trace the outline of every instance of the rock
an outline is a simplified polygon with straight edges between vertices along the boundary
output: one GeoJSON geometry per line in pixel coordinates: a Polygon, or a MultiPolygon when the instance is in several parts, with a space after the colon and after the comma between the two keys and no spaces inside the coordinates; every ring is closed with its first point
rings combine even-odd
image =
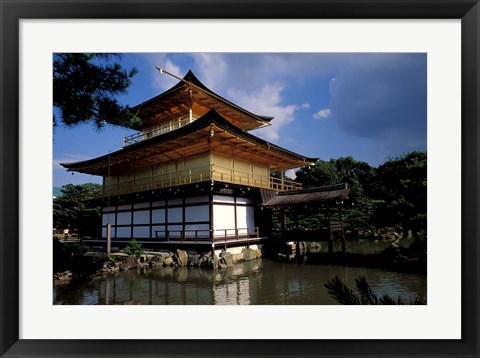
{"type": "Polygon", "coordinates": [[[201,267],[207,267],[208,265],[208,257],[205,255],[201,257],[198,263],[198,266],[201,267]]]}
{"type": "Polygon", "coordinates": [[[120,268],[121,271],[125,271],[139,267],[138,266],[138,261],[136,257],[132,255],[128,257],[121,263],[120,268]]]}
{"type": "Polygon", "coordinates": [[[237,254],[232,254],[232,258],[234,263],[243,261],[243,254],[241,253],[235,253],[237,254]]]}
{"type": "Polygon", "coordinates": [[[212,267],[215,269],[217,269],[219,264],[219,259],[217,255],[214,255],[212,261],[212,267]]]}
{"type": "Polygon", "coordinates": [[[227,266],[223,261],[223,259],[221,259],[218,264],[218,268],[221,269],[226,269],[227,267],[227,266]]]}
{"type": "Polygon", "coordinates": [[[232,254],[226,251],[222,251],[220,255],[221,261],[220,263],[222,263],[226,266],[225,268],[234,266],[232,254]]]}
{"type": "Polygon", "coordinates": [[[298,243],[298,247],[299,251],[305,252],[307,248],[306,242],[299,241],[301,242],[298,243]]]}
{"type": "Polygon", "coordinates": [[[186,266],[188,262],[188,255],[186,251],[177,249],[176,252],[176,260],[179,266],[186,266]]]}
{"type": "Polygon", "coordinates": [[[64,271],[66,272],[60,272],[55,274],[54,277],[55,280],[62,281],[70,280],[72,278],[73,274],[69,271],[64,271]]]}
{"type": "Polygon", "coordinates": [[[261,249],[257,249],[256,252],[256,256],[257,258],[261,258],[262,256],[262,251],[261,249]]]}
{"type": "Polygon", "coordinates": [[[170,256],[169,256],[165,258],[164,263],[165,266],[169,266],[173,265],[174,261],[172,257],[170,256]]]}
{"type": "Polygon", "coordinates": [[[200,267],[211,268],[218,268],[219,259],[217,255],[212,256],[211,254],[206,254],[200,258],[198,266],[200,267]]]}
{"type": "Polygon", "coordinates": [[[152,261],[156,262],[159,266],[164,265],[166,259],[170,256],[172,256],[168,253],[162,252],[158,252],[160,253],[156,253],[152,258],[152,261]]]}
{"type": "Polygon", "coordinates": [[[243,250],[242,248],[243,260],[246,261],[254,260],[258,257],[257,256],[256,250],[255,250],[248,248],[244,248],[243,250]]]}
{"type": "Polygon", "coordinates": [[[201,256],[198,254],[189,254],[188,257],[188,261],[187,265],[191,267],[195,267],[199,266],[201,256]]]}

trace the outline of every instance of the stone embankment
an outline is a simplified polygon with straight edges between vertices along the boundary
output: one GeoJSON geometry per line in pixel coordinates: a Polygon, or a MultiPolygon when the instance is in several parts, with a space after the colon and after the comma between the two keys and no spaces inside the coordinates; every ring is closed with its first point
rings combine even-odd
{"type": "MultiPolygon", "coordinates": [[[[138,257],[134,256],[129,256],[123,253],[112,254],[111,258],[105,261],[102,266],[96,273],[96,275],[102,275],[122,271],[126,271],[141,268],[168,267],[166,266],[181,267],[198,267],[214,269],[224,269],[233,267],[235,263],[240,262],[253,260],[262,256],[262,251],[258,249],[243,248],[241,253],[233,254],[223,250],[218,256],[209,252],[205,254],[201,254],[196,252],[189,252],[182,250],[176,250],[176,252],[146,252],[138,257]]],[[[57,283],[70,281],[75,275],[68,271],[54,274],[54,279],[57,283]]]]}

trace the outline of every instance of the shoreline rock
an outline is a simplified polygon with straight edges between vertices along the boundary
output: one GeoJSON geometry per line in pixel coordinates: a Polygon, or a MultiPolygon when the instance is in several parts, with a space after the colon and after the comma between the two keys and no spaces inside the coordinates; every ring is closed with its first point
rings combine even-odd
{"type": "MultiPolygon", "coordinates": [[[[108,258],[105,257],[100,269],[92,274],[88,274],[90,267],[86,267],[80,270],[76,273],[69,271],[54,273],[54,284],[67,283],[77,278],[85,279],[112,274],[119,272],[124,272],[136,269],[146,268],[151,269],[157,267],[197,267],[213,269],[226,269],[234,267],[236,263],[253,260],[262,257],[262,251],[259,249],[255,250],[244,247],[241,254],[232,254],[226,251],[222,251],[219,256],[214,255],[210,252],[204,253],[189,253],[183,250],[176,250],[176,253],[168,252],[147,252],[139,257],[126,255],[117,253],[108,258]]],[[[92,252],[85,254],[91,256],[92,252]]]]}

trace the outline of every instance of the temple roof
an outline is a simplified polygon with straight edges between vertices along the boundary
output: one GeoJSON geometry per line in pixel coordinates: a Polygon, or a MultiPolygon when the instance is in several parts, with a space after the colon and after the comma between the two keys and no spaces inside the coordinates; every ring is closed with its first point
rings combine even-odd
{"type": "Polygon", "coordinates": [[[209,89],[189,70],[187,74],[173,87],[157,96],[131,108],[130,111],[142,119],[142,128],[147,128],[155,125],[159,118],[170,116],[175,113],[179,113],[188,111],[191,105],[195,113],[206,114],[210,109],[214,109],[238,127],[244,130],[250,130],[268,125],[273,118],[255,114],[231,102],[215,93],[209,89]]]}
{"type": "Polygon", "coordinates": [[[96,175],[113,175],[149,165],[173,161],[197,155],[211,151],[223,153],[233,153],[238,158],[268,165],[271,170],[296,168],[315,163],[319,159],[306,157],[275,145],[253,135],[237,127],[222,116],[216,110],[212,109],[206,114],[189,124],[175,130],[158,135],[130,145],[110,154],[84,161],[72,163],[62,163],[61,165],[69,170],[96,175]]]}
{"type": "Polygon", "coordinates": [[[349,199],[351,189],[345,184],[340,184],[336,185],[326,186],[283,192],[279,192],[274,196],[268,199],[268,201],[263,205],[267,208],[279,208],[284,207],[307,206],[311,207],[314,206],[319,206],[328,203],[340,203],[349,199]]]}

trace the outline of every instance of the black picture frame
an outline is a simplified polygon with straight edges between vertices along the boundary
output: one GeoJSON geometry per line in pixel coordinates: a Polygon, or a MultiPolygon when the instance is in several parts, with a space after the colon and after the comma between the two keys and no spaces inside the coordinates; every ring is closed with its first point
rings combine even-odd
{"type": "MultiPolygon", "coordinates": [[[[479,357],[479,305],[478,301],[479,279],[478,209],[479,197],[479,102],[480,6],[477,0],[335,0],[265,0],[251,1],[229,0],[154,0],[146,1],[124,0],[100,1],[78,0],[28,0],[24,1],[0,0],[1,24],[1,103],[0,218],[0,353],[1,357],[173,357],[221,356],[232,357],[341,357],[479,357]],[[426,18],[461,19],[462,73],[461,127],[462,133],[462,217],[461,221],[462,245],[461,267],[462,271],[462,338],[458,340],[250,340],[246,341],[218,340],[19,340],[19,120],[19,19],[75,19],[79,18],[92,19],[215,18],[297,19],[318,18],[366,18],[375,19],[426,18]]],[[[204,327],[211,330],[214,338],[215,326],[204,327]]],[[[286,322],[285,329],[293,329],[286,322]]]]}

